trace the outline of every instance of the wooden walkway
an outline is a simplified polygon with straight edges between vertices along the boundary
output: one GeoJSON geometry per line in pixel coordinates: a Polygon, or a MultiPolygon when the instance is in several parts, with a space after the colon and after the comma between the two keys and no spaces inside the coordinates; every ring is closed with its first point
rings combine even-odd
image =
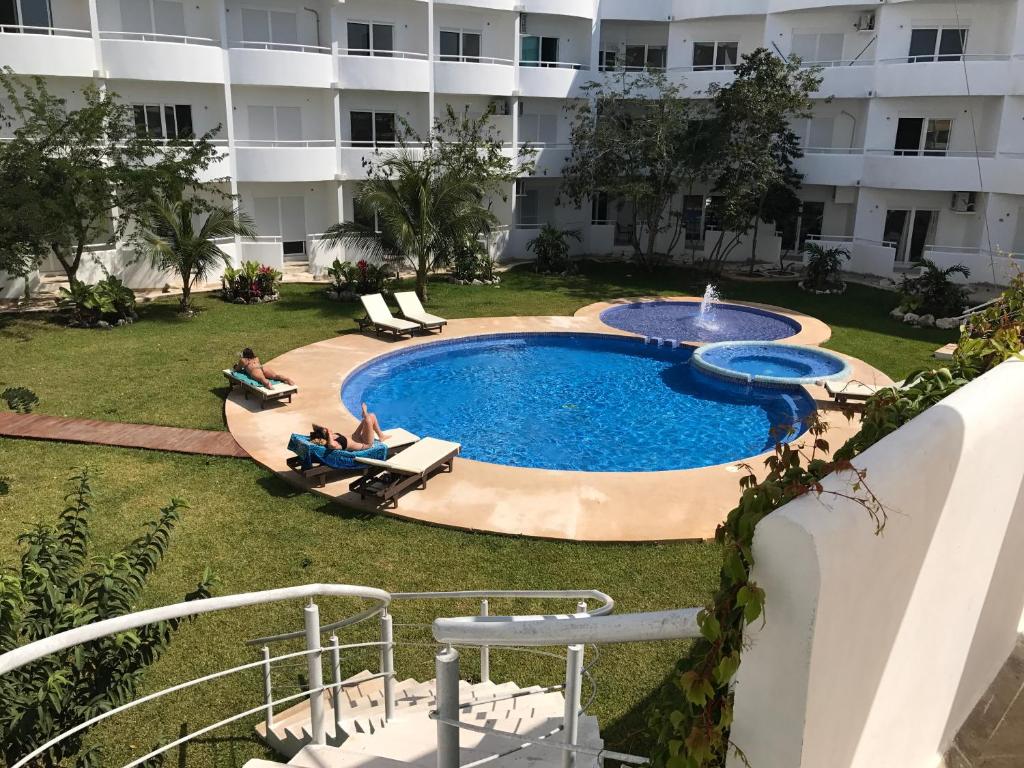
{"type": "Polygon", "coordinates": [[[65,442],[93,444],[225,457],[245,458],[249,455],[238,445],[230,433],[216,431],[58,417],[39,414],[20,414],[0,411],[0,436],[65,442]]]}

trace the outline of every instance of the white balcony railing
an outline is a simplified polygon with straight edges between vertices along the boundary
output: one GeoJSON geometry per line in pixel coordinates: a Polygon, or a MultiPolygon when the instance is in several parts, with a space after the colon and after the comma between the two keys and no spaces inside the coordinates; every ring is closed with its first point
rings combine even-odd
{"type": "Polygon", "coordinates": [[[1011,56],[1007,54],[928,54],[927,55],[896,57],[898,58],[886,58],[878,60],[879,64],[887,65],[896,64],[963,62],[988,62],[1009,61],[1011,56]]]}
{"type": "Polygon", "coordinates": [[[864,148],[852,147],[804,147],[802,150],[805,155],[861,155],[865,153],[864,148]]]}
{"type": "Polygon", "coordinates": [[[991,150],[966,151],[934,150],[922,149],[870,148],[865,150],[865,154],[876,156],[920,157],[929,158],[992,158],[996,157],[996,152],[991,150]]]}
{"type": "Polygon", "coordinates": [[[175,43],[191,45],[218,46],[220,41],[205,37],[156,33],[129,32],[109,30],[101,30],[98,34],[101,39],[108,40],[127,40],[153,42],[175,43]]]}
{"type": "Polygon", "coordinates": [[[453,63],[486,64],[494,65],[509,66],[514,66],[514,61],[511,59],[497,57],[475,56],[465,56],[443,55],[435,55],[434,62],[453,63]]]}
{"type": "Polygon", "coordinates": [[[572,62],[529,61],[520,61],[519,67],[546,69],[545,68],[567,69],[579,71],[589,71],[590,68],[588,64],[584,64],[572,62]]]}
{"type": "Polygon", "coordinates": [[[328,47],[293,43],[285,43],[269,41],[230,41],[228,47],[235,48],[241,48],[257,50],[266,50],[300,52],[306,53],[325,54],[330,54],[332,50],[328,47]]]}
{"type": "Polygon", "coordinates": [[[239,148],[261,147],[290,148],[331,147],[335,145],[334,139],[314,139],[292,140],[264,139],[236,139],[235,144],[239,148]]]}
{"type": "Polygon", "coordinates": [[[406,51],[387,51],[372,49],[350,48],[339,49],[339,55],[367,58],[401,59],[424,60],[428,60],[428,55],[425,53],[406,51]]]}
{"type": "Polygon", "coordinates": [[[37,26],[32,26],[20,24],[4,24],[0,26],[0,34],[29,34],[49,36],[65,36],[87,38],[91,37],[91,32],[87,29],[64,28],[37,26]]]}

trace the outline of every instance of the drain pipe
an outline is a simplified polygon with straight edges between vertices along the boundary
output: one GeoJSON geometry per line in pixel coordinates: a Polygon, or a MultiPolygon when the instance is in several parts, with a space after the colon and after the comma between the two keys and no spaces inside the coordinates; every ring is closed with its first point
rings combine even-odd
{"type": "Polygon", "coordinates": [[[316,34],[316,44],[319,48],[321,44],[320,23],[320,15],[318,11],[312,8],[304,7],[303,9],[311,13],[315,16],[316,34]]]}

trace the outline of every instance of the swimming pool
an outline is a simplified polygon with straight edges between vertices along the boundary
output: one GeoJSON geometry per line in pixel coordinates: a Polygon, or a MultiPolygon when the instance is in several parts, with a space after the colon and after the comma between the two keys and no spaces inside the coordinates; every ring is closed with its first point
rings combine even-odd
{"type": "Polygon", "coordinates": [[[634,338],[589,334],[540,333],[496,335],[430,343],[373,359],[345,379],[341,394],[344,405],[354,414],[365,400],[385,424],[462,443],[464,458],[512,466],[598,472],[640,472],[704,467],[748,458],[773,447],[776,435],[814,410],[814,403],[804,390],[760,390],[707,377],[690,366],[691,349],[654,348],[634,338]]]}
{"type": "Polygon", "coordinates": [[[743,340],[771,341],[790,337],[800,332],[800,324],[785,316],[756,308],[722,303],[715,304],[710,322],[700,322],[700,304],[695,302],[665,301],[631,303],[606,309],[600,315],[601,321],[612,327],[643,336],[679,341],[708,342],[743,340]]]}
{"type": "Polygon", "coordinates": [[[692,363],[702,370],[713,375],[737,381],[764,385],[787,386],[806,384],[827,380],[834,381],[850,378],[851,365],[837,355],[823,349],[771,342],[723,342],[706,345],[697,350],[692,363]]]}

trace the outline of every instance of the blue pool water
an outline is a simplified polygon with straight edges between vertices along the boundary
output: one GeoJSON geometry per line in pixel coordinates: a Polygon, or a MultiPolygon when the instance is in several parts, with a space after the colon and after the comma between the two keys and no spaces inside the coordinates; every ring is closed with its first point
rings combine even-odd
{"type": "Polygon", "coordinates": [[[814,410],[813,400],[800,388],[785,391],[753,388],[709,377],[690,366],[691,350],[650,347],[633,338],[579,334],[524,334],[481,337],[429,344],[377,358],[351,375],[342,386],[343,404],[354,414],[365,400],[385,425],[461,442],[465,458],[507,465],[565,470],[638,472],[710,466],[751,457],[774,446],[779,427],[784,430],[814,410]]]}
{"type": "Polygon", "coordinates": [[[723,342],[705,346],[697,351],[694,358],[695,366],[713,374],[746,381],[748,378],[755,383],[784,384],[798,385],[828,379],[846,378],[849,374],[849,367],[845,360],[825,350],[788,344],[757,342],[723,342]]]}
{"type": "Polygon", "coordinates": [[[704,327],[698,323],[699,303],[657,301],[628,304],[607,309],[600,316],[603,322],[612,327],[640,335],[680,341],[709,342],[741,340],[771,341],[791,337],[801,330],[799,323],[783,316],[760,309],[727,304],[716,304],[714,311],[714,327],[704,327]]]}

